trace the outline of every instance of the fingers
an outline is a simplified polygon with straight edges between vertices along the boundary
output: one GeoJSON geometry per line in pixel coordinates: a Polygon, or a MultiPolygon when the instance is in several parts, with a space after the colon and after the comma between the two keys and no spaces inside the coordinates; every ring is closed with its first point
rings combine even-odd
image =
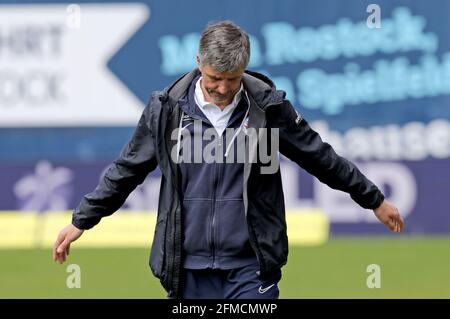
{"type": "Polygon", "coordinates": [[[386,225],[391,231],[396,232],[396,223],[394,219],[392,218],[390,218],[386,224],[386,225]]]}
{"type": "Polygon", "coordinates": [[[404,222],[400,214],[397,211],[397,214],[391,218],[390,219],[388,225],[391,231],[399,233],[403,231],[404,222]]]}
{"type": "Polygon", "coordinates": [[[403,230],[404,225],[404,221],[401,215],[399,213],[398,215],[399,219],[398,223],[399,221],[399,232],[402,232],[403,230]]]}
{"type": "Polygon", "coordinates": [[[68,250],[64,249],[59,251],[62,251],[56,254],[57,262],[60,262],[58,263],[62,264],[66,261],[67,257],[67,251],[68,250]]]}
{"type": "Polygon", "coordinates": [[[67,243],[66,240],[62,243],[62,244],[58,246],[57,251],[57,253],[61,254],[62,253],[65,251],[67,243]]]}
{"type": "Polygon", "coordinates": [[[61,244],[64,240],[64,236],[63,236],[60,234],[59,234],[56,241],[55,242],[53,248],[53,260],[56,261],[57,261],[57,249],[61,244]]]}
{"type": "Polygon", "coordinates": [[[400,225],[398,221],[395,222],[395,227],[394,232],[395,232],[399,233],[400,231],[400,225]]]}
{"type": "Polygon", "coordinates": [[[63,259],[61,250],[58,248],[57,247],[55,254],[55,261],[61,264],[63,259]]]}
{"type": "Polygon", "coordinates": [[[66,239],[57,247],[55,252],[56,256],[56,258],[55,260],[61,264],[65,262],[67,258],[68,253],[70,249],[70,244],[66,239]]]}
{"type": "Polygon", "coordinates": [[[395,232],[399,233],[400,231],[400,225],[398,220],[396,220],[395,223],[395,227],[394,232],[395,232]]]}
{"type": "Polygon", "coordinates": [[[397,208],[396,210],[396,214],[394,214],[393,219],[395,221],[396,229],[395,227],[395,232],[401,232],[403,231],[403,227],[404,223],[403,219],[398,210],[397,208]]]}

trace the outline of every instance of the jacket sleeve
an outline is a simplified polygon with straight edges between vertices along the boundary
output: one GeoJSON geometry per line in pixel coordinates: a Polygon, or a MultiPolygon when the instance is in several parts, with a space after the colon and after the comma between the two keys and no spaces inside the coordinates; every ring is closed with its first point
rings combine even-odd
{"type": "Polygon", "coordinates": [[[112,214],[121,207],[130,193],[140,184],[144,181],[147,175],[157,167],[157,162],[155,152],[155,144],[151,133],[150,122],[150,102],[144,110],[132,137],[122,150],[119,157],[111,164],[101,179],[99,184],[94,191],[84,196],[78,206],[74,211],[72,217],[72,224],[81,229],[89,229],[99,223],[101,218],[112,214]]]}
{"type": "Polygon", "coordinates": [[[368,209],[375,209],[383,202],[384,196],[377,186],[366,177],[353,163],[338,155],[328,143],[323,142],[319,134],[310,127],[306,120],[302,118],[294,108],[289,101],[285,100],[281,107],[275,109],[274,114],[269,115],[271,122],[270,127],[278,127],[280,139],[280,153],[296,163],[308,172],[333,189],[340,190],[349,193],[352,199],[362,207],[368,209]]]}

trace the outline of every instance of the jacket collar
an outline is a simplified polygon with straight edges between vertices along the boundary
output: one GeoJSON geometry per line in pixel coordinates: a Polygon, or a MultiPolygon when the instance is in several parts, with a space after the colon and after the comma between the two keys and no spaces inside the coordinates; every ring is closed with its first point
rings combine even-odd
{"type": "MultiPolygon", "coordinates": [[[[264,110],[270,105],[277,104],[281,104],[285,96],[285,92],[276,90],[275,86],[269,78],[259,73],[246,70],[243,75],[242,79],[244,87],[259,107],[264,110]]],[[[170,101],[172,105],[175,105],[186,93],[189,89],[191,83],[196,77],[200,75],[200,70],[197,68],[183,75],[163,91],[170,101]]]]}

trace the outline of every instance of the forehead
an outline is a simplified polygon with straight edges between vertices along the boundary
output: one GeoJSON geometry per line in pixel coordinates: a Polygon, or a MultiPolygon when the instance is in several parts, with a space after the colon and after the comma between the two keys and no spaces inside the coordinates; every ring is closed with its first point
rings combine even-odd
{"type": "Polygon", "coordinates": [[[206,75],[214,79],[220,80],[225,79],[237,79],[241,77],[243,73],[243,71],[230,71],[220,72],[216,70],[213,67],[206,65],[202,67],[202,71],[203,75],[206,75]]]}

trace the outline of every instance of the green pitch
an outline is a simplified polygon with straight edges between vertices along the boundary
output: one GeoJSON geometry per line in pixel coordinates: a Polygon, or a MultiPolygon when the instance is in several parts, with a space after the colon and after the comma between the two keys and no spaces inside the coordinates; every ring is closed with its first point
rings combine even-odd
{"type": "MultiPolygon", "coordinates": [[[[290,251],[288,265],[283,268],[283,277],[280,284],[281,298],[450,298],[450,237],[428,238],[403,236],[402,238],[365,238],[359,237],[331,239],[327,244],[317,247],[290,247],[290,251]],[[381,287],[369,289],[366,284],[369,274],[366,267],[371,264],[378,264],[381,270],[381,287]]],[[[158,281],[152,276],[147,265],[149,249],[85,249],[77,248],[75,243],[67,264],[61,265],[54,263],[51,259],[51,251],[47,249],[24,250],[0,250],[0,298],[165,298],[165,294],[158,281]],[[67,289],[66,280],[70,273],[65,272],[68,264],[79,264],[81,271],[81,288],[67,289]]]]}

